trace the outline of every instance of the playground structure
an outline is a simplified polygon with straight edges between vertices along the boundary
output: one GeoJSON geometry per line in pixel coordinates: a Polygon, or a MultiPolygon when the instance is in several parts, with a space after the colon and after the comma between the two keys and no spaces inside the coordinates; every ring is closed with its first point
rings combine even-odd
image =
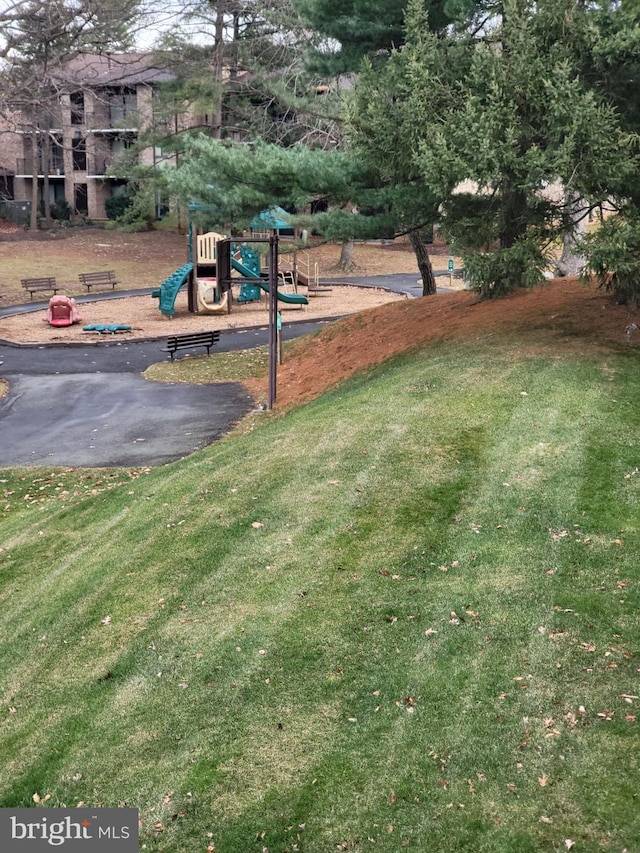
{"type": "Polygon", "coordinates": [[[72,325],[81,321],[79,310],[75,299],[64,295],[54,295],[49,301],[45,319],[51,326],[58,327],[67,327],[72,325]]]}
{"type": "MultiPolygon", "coordinates": [[[[269,288],[266,277],[266,273],[262,273],[259,254],[247,246],[241,246],[231,257],[231,267],[238,275],[244,279],[238,300],[240,302],[259,301],[262,292],[269,293],[269,288]]],[[[289,293],[277,288],[276,295],[278,301],[287,304],[303,306],[308,303],[308,298],[302,294],[294,293],[289,293]]],[[[278,282],[286,283],[282,276],[278,273],[278,282]]]]}
{"type": "MultiPolygon", "coordinates": [[[[215,231],[194,236],[190,230],[189,251],[190,261],[176,270],[152,293],[152,297],[159,299],[159,309],[167,317],[175,316],[175,301],[180,290],[186,285],[188,290],[188,310],[192,313],[220,315],[231,312],[233,297],[232,286],[239,285],[238,304],[260,301],[263,293],[270,294],[269,272],[262,270],[259,254],[247,245],[237,245],[248,241],[231,241],[215,231]]],[[[276,289],[277,300],[282,303],[301,307],[309,303],[307,296],[276,289]]],[[[292,271],[288,270],[276,275],[276,281],[285,286],[291,284],[296,292],[296,277],[292,271]]],[[[265,242],[265,238],[252,238],[251,242],[265,242]]]]}
{"type": "Polygon", "coordinates": [[[181,266],[164,281],[159,288],[152,291],[152,298],[159,298],[159,308],[162,314],[171,318],[175,313],[175,302],[177,295],[180,290],[192,275],[194,265],[190,262],[181,266]]]}
{"type": "Polygon", "coordinates": [[[193,302],[193,296],[195,292],[196,313],[224,314],[231,312],[230,286],[227,290],[218,283],[217,247],[219,242],[227,239],[222,235],[212,231],[196,237],[196,259],[192,283],[190,306],[193,302]]]}

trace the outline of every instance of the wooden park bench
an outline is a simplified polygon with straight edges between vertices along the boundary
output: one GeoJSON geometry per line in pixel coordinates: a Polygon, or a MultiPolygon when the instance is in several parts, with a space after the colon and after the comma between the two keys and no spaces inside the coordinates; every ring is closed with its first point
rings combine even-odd
{"type": "Polygon", "coordinates": [[[30,292],[31,299],[33,299],[33,295],[37,292],[52,291],[55,296],[60,288],[56,283],[55,277],[41,277],[39,278],[31,278],[21,279],[21,284],[24,289],[30,292]]]}
{"type": "Polygon", "coordinates": [[[86,287],[88,292],[90,292],[92,287],[96,287],[111,286],[114,290],[116,285],[120,283],[117,279],[114,271],[99,271],[97,272],[81,273],[79,276],[80,283],[86,287]]]}
{"type": "Polygon", "coordinates": [[[162,351],[170,353],[171,361],[173,361],[176,351],[183,349],[189,349],[199,346],[203,346],[207,348],[207,355],[210,355],[210,349],[219,342],[220,330],[195,333],[191,333],[169,336],[167,340],[167,346],[162,351]]]}

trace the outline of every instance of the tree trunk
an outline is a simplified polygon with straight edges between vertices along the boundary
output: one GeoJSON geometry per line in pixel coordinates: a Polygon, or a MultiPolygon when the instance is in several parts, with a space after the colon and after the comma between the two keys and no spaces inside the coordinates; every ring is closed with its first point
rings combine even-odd
{"type": "Polygon", "coordinates": [[[30,227],[31,230],[38,230],[38,205],[39,199],[38,186],[39,156],[38,134],[37,129],[34,123],[32,130],[31,146],[32,168],[32,181],[30,227]]]}
{"type": "Polygon", "coordinates": [[[42,150],[43,172],[43,196],[44,218],[47,229],[52,225],[50,196],[49,193],[50,183],[49,179],[50,165],[50,138],[48,132],[42,135],[42,150]]]}
{"type": "Polygon", "coordinates": [[[525,193],[519,189],[512,189],[511,182],[507,182],[502,195],[499,222],[499,229],[500,249],[511,249],[522,235],[526,233],[527,223],[526,209],[527,205],[527,198],[525,193]]]}
{"type": "Polygon", "coordinates": [[[340,258],[336,266],[340,270],[346,272],[350,272],[357,268],[354,259],[354,250],[355,244],[353,240],[342,242],[341,247],[341,251],[340,258]]]}
{"type": "Polygon", "coordinates": [[[558,276],[578,276],[585,264],[586,258],[582,253],[579,244],[586,230],[586,220],[582,207],[583,201],[580,195],[573,191],[568,191],[566,199],[571,226],[563,235],[563,247],[562,254],[556,265],[556,272],[558,276]]]}
{"type": "Polygon", "coordinates": [[[436,283],[432,265],[423,233],[419,228],[408,233],[409,240],[415,254],[419,270],[422,278],[423,288],[422,295],[424,296],[436,294],[436,283]]]}
{"type": "Polygon", "coordinates": [[[222,138],[222,130],[223,116],[222,118],[223,94],[224,42],[224,24],[225,4],[222,0],[218,0],[216,7],[214,42],[213,65],[214,76],[216,85],[215,102],[213,106],[212,131],[213,138],[218,140],[222,138]]]}

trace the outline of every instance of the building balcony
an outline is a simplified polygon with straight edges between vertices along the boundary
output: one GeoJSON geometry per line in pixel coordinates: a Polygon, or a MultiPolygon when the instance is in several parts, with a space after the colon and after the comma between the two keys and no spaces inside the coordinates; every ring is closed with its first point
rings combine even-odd
{"type": "Polygon", "coordinates": [[[139,126],[140,118],[138,111],[133,109],[127,110],[119,108],[115,109],[106,108],[93,112],[87,112],[84,116],[84,122],[82,125],[78,124],[74,124],[74,128],[79,129],[83,128],[87,131],[93,133],[104,133],[108,134],[117,133],[125,131],[132,132],[137,132],[139,126]]]}
{"type": "Polygon", "coordinates": [[[88,157],[87,162],[87,168],[86,170],[88,178],[94,177],[102,177],[106,176],[107,171],[111,163],[107,159],[98,157],[88,157]]]}
{"type": "MultiPolygon", "coordinates": [[[[17,159],[16,168],[16,177],[34,177],[33,161],[31,158],[17,159]]],[[[63,178],[65,173],[64,166],[62,159],[53,158],[48,167],[48,175],[50,179],[63,178]]],[[[44,169],[42,159],[37,164],[37,177],[44,177],[44,169]]]]}

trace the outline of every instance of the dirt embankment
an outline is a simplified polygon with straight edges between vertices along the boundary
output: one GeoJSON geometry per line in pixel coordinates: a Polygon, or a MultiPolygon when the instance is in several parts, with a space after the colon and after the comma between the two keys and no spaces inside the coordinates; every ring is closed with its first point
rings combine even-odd
{"type": "Polygon", "coordinates": [[[605,353],[614,349],[640,347],[640,317],[635,309],[615,304],[608,295],[574,279],[564,279],[550,282],[532,291],[519,291],[505,298],[493,300],[479,300],[475,294],[464,292],[450,293],[388,305],[345,318],[315,338],[312,351],[303,351],[288,358],[278,373],[278,407],[283,408],[311,400],[328,388],[364,369],[379,363],[394,355],[442,339],[452,340],[495,339],[497,343],[511,338],[532,354],[538,352],[570,354],[588,351],[605,353]]]}

